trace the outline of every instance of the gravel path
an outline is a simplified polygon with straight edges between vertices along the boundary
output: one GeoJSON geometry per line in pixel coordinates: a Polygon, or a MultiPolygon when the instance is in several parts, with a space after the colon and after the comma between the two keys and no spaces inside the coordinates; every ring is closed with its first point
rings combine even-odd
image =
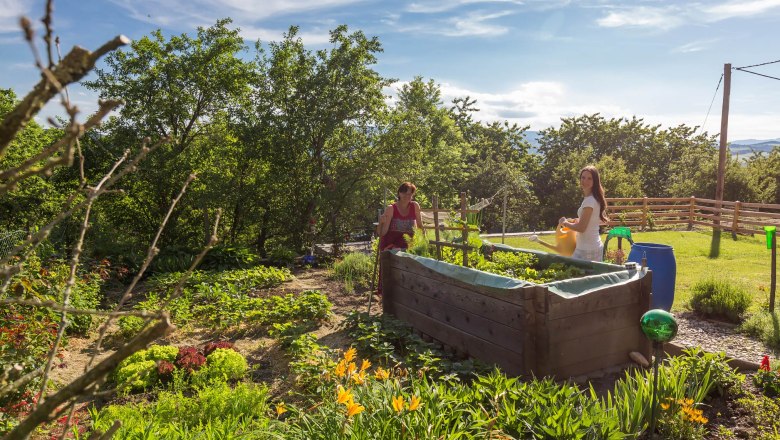
{"type": "Polygon", "coordinates": [[[689,347],[698,346],[709,352],[725,352],[728,357],[758,364],[763,356],[768,354],[774,358],[780,357],[780,352],[773,350],[761,342],[738,332],[736,325],[727,323],[700,319],[690,312],[675,313],[679,325],[677,337],[671,342],[683,347],[689,347]]]}

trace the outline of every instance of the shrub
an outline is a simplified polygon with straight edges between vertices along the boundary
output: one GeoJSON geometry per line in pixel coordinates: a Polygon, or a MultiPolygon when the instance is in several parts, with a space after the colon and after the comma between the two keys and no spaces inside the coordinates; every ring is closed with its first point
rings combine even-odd
{"type": "Polygon", "coordinates": [[[693,295],[690,301],[690,307],[697,312],[706,316],[710,316],[727,319],[732,322],[740,322],[751,303],[751,297],[743,287],[735,285],[728,281],[716,279],[707,279],[696,283],[692,288],[693,295]]]}
{"type": "Polygon", "coordinates": [[[207,365],[193,374],[192,379],[193,384],[203,386],[207,384],[223,381],[237,380],[243,377],[247,370],[248,366],[246,359],[239,353],[231,349],[223,349],[219,348],[206,357],[207,365]]]}
{"type": "Polygon", "coordinates": [[[238,269],[250,267],[258,261],[258,256],[246,247],[231,246],[217,245],[208,252],[199,266],[203,270],[215,270],[222,271],[230,269],[238,269]]]}
{"type": "Polygon", "coordinates": [[[334,264],[333,268],[331,273],[332,277],[343,281],[345,289],[348,293],[353,292],[357,286],[365,288],[369,287],[374,268],[374,261],[372,256],[358,252],[354,252],[345,255],[343,259],[334,264]]]}
{"type": "Polygon", "coordinates": [[[780,320],[777,313],[771,313],[767,311],[761,311],[748,317],[742,324],[740,330],[763,341],[766,345],[775,349],[780,349],[780,320]]]}

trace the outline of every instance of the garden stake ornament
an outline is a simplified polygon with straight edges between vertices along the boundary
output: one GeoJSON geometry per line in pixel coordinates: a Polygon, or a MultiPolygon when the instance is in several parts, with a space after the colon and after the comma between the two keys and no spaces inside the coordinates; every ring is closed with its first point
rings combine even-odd
{"type": "Polygon", "coordinates": [[[650,438],[654,438],[656,417],[658,378],[658,364],[662,351],[663,343],[671,341],[677,333],[678,329],[678,325],[676,320],[672,314],[662,309],[652,309],[647,312],[641,317],[640,322],[641,330],[648,339],[652,341],[654,354],[653,361],[653,388],[651,402],[651,409],[650,438]]]}

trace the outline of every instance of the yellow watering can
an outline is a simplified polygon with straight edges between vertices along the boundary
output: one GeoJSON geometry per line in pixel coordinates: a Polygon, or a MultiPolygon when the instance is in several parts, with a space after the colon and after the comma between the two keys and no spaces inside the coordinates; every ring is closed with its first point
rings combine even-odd
{"type": "Polygon", "coordinates": [[[556,228],[555,237],[556,244],[554,245],[545,242],[539,239],[537,235],[533,235],[528,239],[537,242],[563,256],[569,257],[573,254],[576,247],[576,232],[560,225],[556,228]]]}

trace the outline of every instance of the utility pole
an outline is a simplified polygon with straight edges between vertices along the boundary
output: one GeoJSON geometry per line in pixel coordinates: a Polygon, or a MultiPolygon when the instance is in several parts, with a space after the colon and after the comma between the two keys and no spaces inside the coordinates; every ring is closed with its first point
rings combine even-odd
{"type": "MultiPolygon", "coordinates": [[[[724,64],[724,85],[721,122],[720,141],[719,158],[717,180],[716,193],[715,197],[716,201],[716,208],[720,210],[722,205],[724,189],[725,173],[726,162],[728,122],[731,75],[731,64],[724,64]]],[[[717,214],[718,219],[713,223],[719,226],[720,222],[721,213],[719,210],[717,214]]],[[[720,227],[716,228],[718,235],[720,232],[720,227]]]]}

